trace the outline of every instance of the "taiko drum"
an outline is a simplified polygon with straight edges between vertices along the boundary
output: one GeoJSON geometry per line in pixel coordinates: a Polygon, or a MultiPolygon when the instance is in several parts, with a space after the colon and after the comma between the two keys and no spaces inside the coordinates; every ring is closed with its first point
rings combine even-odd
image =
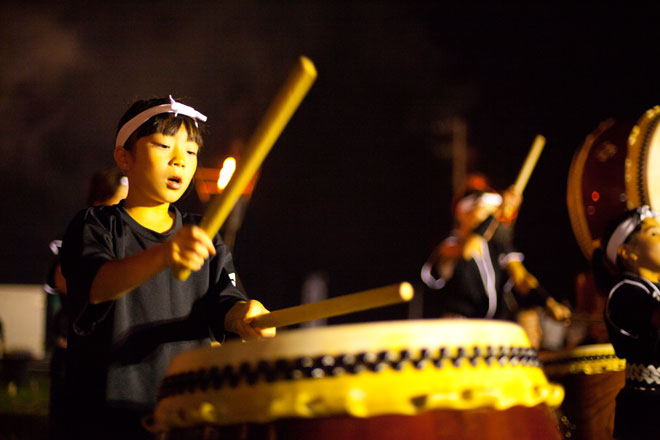
{"type": "Polygon", "coordinates": [[[459,319],[380,322],[282,331],[276,338],[245,343],[230,341],[219,347],[194,350],[175,357],[162,384],[156,410],[145,424],[163,439],[215,438],[222,439],[314,439],[455,439],[559,439],[560,435],[554,410],[563,400],[563,387],[547,382],[536,353],[519,325],[506,322],[459,319]]]}

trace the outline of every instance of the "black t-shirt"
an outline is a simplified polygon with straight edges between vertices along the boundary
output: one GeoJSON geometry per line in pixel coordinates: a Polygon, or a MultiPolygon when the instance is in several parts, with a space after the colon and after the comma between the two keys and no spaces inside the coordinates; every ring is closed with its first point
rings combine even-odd
{"type": "Polygon", "coordinates": [[[618,356],[630,362],[647,365],[660,365],[660,329],[652,323],[652,314],[660,308],[660,286],[654,284],[643,278],[627,273],[624,278],[612,288],[609,294],[605,315],[605,319],[611,341],[618,356]]]}
{"type": "MultiPolygon", "coordinates": [[[[491,239],[487,241],[483,239],[482,248],[483,255],[467,260],[460,258],[458,260],[451,279],[447,281],[446,290],[447,305],[450,311],[469,317],[480,318],[512,319],[513,315],[508,304],[503,299],[504,286],[508,278],[507,274],[502,268],[502,260],[515,252],[511,243],[511,235],[508,228],[499,225],[491,239]]],[[[493,220],[490,216],[474,232],[482,236],[493,220]]]]}
{"type": "Polygon", "coordinates": [[[622,439],[660,439],[660,424],[656,420],[660,407],[660,329],[653,322],[653,316],[660,308],[660,286],[633,274],[625,274],[623,278],[613,286],[609,293],[605,316],[609,337],[618,357],[626,359],[626,386],[619,392],[616,402],[615,427],[615,437],[622,439]]]}
{"type": "Polygon", "coordinates": [[[93,305],[88,301],[91,284],[99,268],[108,261],[125,258],[169,239],[185,224],[197,224],[200,217],[181,213],[174,207],[169,208],[175,215],[175,226],[167,233],[158,233],[142,226],[131,218],[121,204],[107,207],[94,207],[81,211],[69,225],[61,252],[63,274],[66,278],[71,312],[71,328],[69,333],[67,369],[73,400],[79,403],[123,407],[148,410],[155,405],[158,387],[166,373],[171,358],[182,351],[209,344],[210,332],[219,340],[224,339],[224,318],[226,313],[237,301],[246,299],[245,294],[236,287],[236,276],[231,255],[218,234],[213,239],[217,254],[206,261],[202,269],[192,273],[184,283],[176,279],[170,269],[160,272],[132,291],[116,300],[93,305]]]}

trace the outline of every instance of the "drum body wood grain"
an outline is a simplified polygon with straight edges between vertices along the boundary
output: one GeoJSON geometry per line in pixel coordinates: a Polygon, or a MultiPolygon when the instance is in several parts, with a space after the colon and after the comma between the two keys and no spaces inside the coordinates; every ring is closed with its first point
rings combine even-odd
{"type": "Polygon", "coordinates": [[[244,343],[226,343],[222,347],[196,350],[175,357],[162,385],[158,405],[148,426],[167,440],[200,438],[277,440],[372,439],[386,440],[433,439],[559,439],[560,435],[552,408],[560,405],[564,389],[548,382],[540,367],[537,355],[520,327],[511,323],[475,320],[425,320],[346,325],[283,332],[274,339],[244,343]]]}

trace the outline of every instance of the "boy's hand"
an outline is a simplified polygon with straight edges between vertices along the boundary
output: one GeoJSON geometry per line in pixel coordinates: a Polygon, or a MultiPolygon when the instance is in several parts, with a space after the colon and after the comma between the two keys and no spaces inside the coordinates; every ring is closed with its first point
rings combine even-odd
{"type": "Polygon", "coordinates": [[[571,317],[571,313],[570,309],[562,304],[557,302],[554,298],[550,297],[546,301],[546,309],[549,311],[552,318],[557,321],[564,322],[568,323],[571,317]]]}
{"type": "Polygon", "coordinates": [[[266,328],[260,328],[252,326],[252,322],[256,316],[262,315],[269,312],[259,301],[253,300],[237,302],[229,311],[225,317],[225,330],[238,334],[244,340],[251,340],[266,337],[274,337],[276,334],[276,327],[266,328]]]}
{"type": "Polygon", "coordinates": [[[187,225],[181,228],[168,243],[167,263],[169,267],[173,267],[195,271],[199,270],[203,265],[205,260],[211,255],[215,255],[216,251],[212,241],[200,227],[187,225]]]}
{"type": "Polygon", "coordinates": [[[447,243],[443,242],[440,248],[440,256],[442,260],[452,260],[457,259],[461,257],[462,247],[462,243],[458,242],[447,243]]]}
{"type": "Polygon", "coordinates": [[[468,236],[463,245],[462,252],[463,259],[469,260],[478,256],[483,256],[482,250],[482,246],[484,246],[486,241],[481,235],[472,233],[468,236]]]}
{"type": "Polygon", "coordinates": [[[511,185],[507,190],[503,192],[502,196],[503,200],[500,207],[502,215],[502,217],[506,220],[515,218],[519,209],[520,205],[522,201],[522,194],[516,191],[515,187],[511,185]]]}
{"type": "Polygon", "coordinates": [[[513,280],[515,288],[518,292],[524,295],[528,294],[532,290],[537,288],[539,284],[538,280],[532,274],[531,275],[520,261],[512,261],[507,264],[507,271],[513,280]]]}

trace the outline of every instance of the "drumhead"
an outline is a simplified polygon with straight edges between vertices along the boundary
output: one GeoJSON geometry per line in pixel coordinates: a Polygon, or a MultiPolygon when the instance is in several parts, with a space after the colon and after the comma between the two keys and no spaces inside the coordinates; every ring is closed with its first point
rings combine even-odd
{"type": "Polygon", "coordinates": [[[282,332],[276,338],[245,343],[231,341],[218,348],[204,348],[183,353],[174,358],[161,388],[159,399],[150,429],[157,432],[204,423],[224,425],[255,422],[261,423],[284,418],[303,418],[342,415],[365,417],[387,414],[415,415],[426,410],[491,408],[504,409],[519,405],[531,407],[543,404],[558,406],[564,397],[561,386],[548,383],[538,361],[538,357],[520,326],[506,322],[461,319],[402,321],[332,326],[282,332]]]}
{"type": "Polygon", "coordinates": [[[632,131],[628,143],[628,159],[626,163],[626,175],[630,182],[628,186],[628,199],[633,207],[647,205],[654,209],[660,209],[660,130],[658,126],[660,119],[660,106],[655,106],[644,114],[632,131]]]}

